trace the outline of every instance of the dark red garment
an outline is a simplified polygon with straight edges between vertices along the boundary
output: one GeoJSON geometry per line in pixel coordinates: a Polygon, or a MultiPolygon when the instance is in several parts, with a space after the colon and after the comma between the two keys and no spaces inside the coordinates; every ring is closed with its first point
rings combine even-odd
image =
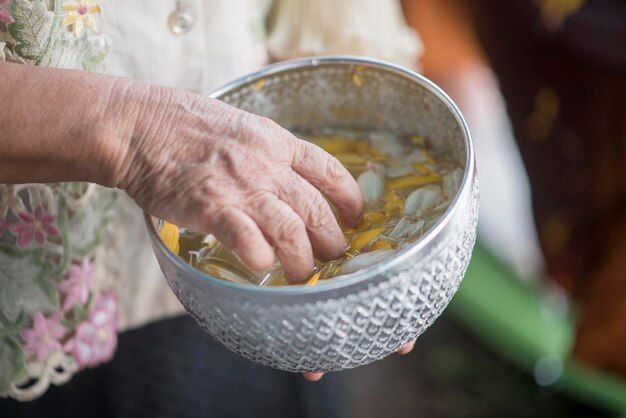
{"type": "Polygon", "coordinates": [[[626,0],[587,1],[577,10],[557,24],[547,18],[540,1],[522,0],[473,0],[477,30],[490,61],[499,78],[520,150],[531,181],[534,211],[540,239],[550,275],[561,283],[580,301],[582,312],[574,353],[588,362],[626,374],[626,224],[626,0]]]}

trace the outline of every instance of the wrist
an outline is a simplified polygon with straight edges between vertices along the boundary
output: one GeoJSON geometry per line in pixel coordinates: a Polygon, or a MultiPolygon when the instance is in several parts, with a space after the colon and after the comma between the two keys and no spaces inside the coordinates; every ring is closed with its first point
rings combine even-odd
{"type": "Polygon", "coordinates": [[[130,145],[132,141],[132,134],[138,111],[132,104],[136,89],[134,81],[126,78],[106,77],[105,88],[106,93],[101,96],[101,105],[95,107],[96,112],[89,123],[85,135],[94,146],[93,148],[94,169],[91,174],[91,181],[107,187],[119,187],[121,180],[131,165],[130,145]]]}
{"type": "Polygon", "coordinates": [[[127,191],[134,187],[141,187],[140,183],[154,175],[154,164],[158,165],[159,155],[167,147],[166,143],[176,122],[180,101],[176,97],[176,91],[169,88],[129,80],[129,84],[121,87],[119,93],[112,96],[110,105],[111,111],[120,114],[117,118],[118,143],[114,157],[109,165],[112,169],[110,185],[127,191]]]}

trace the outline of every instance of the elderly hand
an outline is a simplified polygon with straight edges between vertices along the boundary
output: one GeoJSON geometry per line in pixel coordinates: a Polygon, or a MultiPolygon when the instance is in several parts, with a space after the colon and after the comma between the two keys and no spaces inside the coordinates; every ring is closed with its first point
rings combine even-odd
{"type": "Polygon", "coordinates": [[[363,206],[362,198],[357,184],[347,170],[334,158],[316,146],[297,138],[270,120],[242,111],[210,98],[163,88],[149,87],[140,100],[131,92],[127,102],[138,115],[118,184],[145,210],[156,216],[203,233],[212,233],[253,269],[262,270],[270,268],[274,261],[274,247],[290,281],[299,282],[310,276],[314,268],[314,256],[323,260],[330,260],[343,254],[348,245],[325,196],[335,205],[343,223],[352,227],[358,222],[363,206]]]}
{"type": "Polygon", "coordinates": [[[314,145],[298,139],[268,119],[256,116],[203,96],[111,76],[12,64],[0,61],[0,101],[10,112],[0,113],[0,122],[4,135],[0,136],[0,183],[88,181],[126,190],[145,211],[179,225],[215,235],[253,269],[264,270],[273,265],[275,252],[281,261],[290,282],[301,282],[313,272],[314,256],[322,260],[338,258],[348,246],[325,196],[334,204],[343,223],[354,227],[360,216],[364,204],[358,186],[347,170],[333,157],[314,145]]]}

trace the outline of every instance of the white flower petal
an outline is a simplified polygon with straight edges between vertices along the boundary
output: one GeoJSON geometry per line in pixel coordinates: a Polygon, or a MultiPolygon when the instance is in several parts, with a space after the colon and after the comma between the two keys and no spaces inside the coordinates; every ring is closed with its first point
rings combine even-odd
{"type": "Polygon", "coordinates": [[[368,170],[360,175],[357,180],[360,189],[364,199],[366,206],[371,206],[382,198],[384,194],[384,184],[379,175],[372,170],[368,170]]]}
{"type": "Polygon", "coordinates": [[[429,185],[418,189],[411,193],[407,198],[405,204],[405,214],[412,216],[422,216],[425,211],[438,203],[442,197],[442,192],[441,187],[434,185],[429,185]]]}
{"type": "Polygon", "coordinates": [[[422,227],[424,227],[425,223],[422,219],[414,223],[411,222],[407,217],[403,217],[396,225],[392,231],[388,235],[388,237],[398,240],[411,240],[417,236],[422,227]]]}
{"type": "Polygon", "coordinates": [[[424,150],[420,149],[414,149],[406,158],[406,160],[412,163],[431,163],[432,161],[425,152],[424,150]]]}
{"type": "Polygon", "coordinates": [[[348,260],[342,265],[340,269],[339,274],[343,275],[352,273],[369,267],[392,256],[397,251],[393,250],[378,250],[380,251],[375,251],[358,255],[348,260]]]}
{"type": "Polygon", "coordinates": [[[406,163],[402,165],[392,166],[388,168],[387,169],[385,173],[387,177],[392,178],[396,178],[412,174],[413,172],[413,168],[411,164],[406,163]]]}
{"type": "Polygon", "coordinates": [[[398,156],[404,154],[404,148],[402,144],[397,136],[391,133],[387,132],[371,132],[369,135],[370,142],[372,146],[382,153],[387,155],[394,156],[398,156]]]}

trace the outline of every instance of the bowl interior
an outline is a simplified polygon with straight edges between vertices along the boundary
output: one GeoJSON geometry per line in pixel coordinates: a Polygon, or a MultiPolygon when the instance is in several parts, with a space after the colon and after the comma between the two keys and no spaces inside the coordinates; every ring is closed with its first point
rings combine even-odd
{"type": "Polygon", "coordinates": [[[431,82],[412,72],[382,63],[338,58],[325,60],[296,61],[251,75],[215,92],[212,96],[244,110],[273,119],[287,129],[303,131],[332,127],[339,128],[386,130],[400,134],[412,134],[424,136],[435,150],[446,152],[462,169],[468,162],[469,143],[464,134],[463,123],[456,108],[448,97],[431,82]]]}

